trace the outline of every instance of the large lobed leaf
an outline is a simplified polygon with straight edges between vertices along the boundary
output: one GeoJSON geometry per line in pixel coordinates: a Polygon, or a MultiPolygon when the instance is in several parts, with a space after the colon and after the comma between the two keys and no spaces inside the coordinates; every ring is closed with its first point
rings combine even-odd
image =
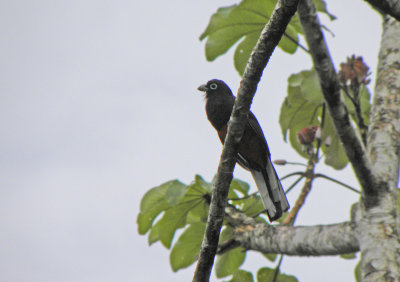
{"type": "Polygon", "coordinates": [[[151,227],[154,220],[161,212],[174,205],[174,201],[179,201],[179,199],[182,195],[186,187],[187,186],[177,180],[173,180],[165,183],[159,186],[153,188],[149,190],[141,200],[140,211],[137,220],[139,234],[146,234],[151,227]]]}
{"type": "Polygon", "coordinates": [[[254,282],[253,274],[250,272],[238,269],[233,274],[232,279],[227,282],[254,282]]]}
{"type": "Polygon", "coordinates": [[[180,269],[185,268],[189,266],[195,262],[199,253],[205,229],[206,224],[202,222],[198,222],[190,225],[181,235],[173,247],[170,254],[170,263],[173,270],[175,272],[180,269]]]}
{"type": "MultiPolygon", "coordinates": [[[[275,271],[276,270],[265,267],[260,269],[259,270],[257,273],[257,281],[260,282],[268,282],[273,281],[275,271]]],[[[296,282],[299,280],[295,277],[290,275],[284,274],[283,274],[279,272],[277,276],[276,282],[296,282]]]]}
{"type": "MultiPolygon", "coordinates": [[[[200,40],[207,38],[205,48],[206,60],[213,61],[219,56],[225,53],[234,45],[239,41],[234,54],[234,66],[241,76],[242,75],[252,50],[254,47],[263,28],[270,18],[271,14],[275,7],[277,0],[244,0],[239,3],[231,6],[219,8],[215,14],[211,17],[209,23],[204,32],[200,35],[200,40]]],[[[302,29],[296,14],[292,19],[278,45],[284,51],[291,54],[296,52],[299,40],[299,34],[302,34],[302,29]]],[[[328,15],[332,21],[335,17],[327,11],[325,1],[321,0],[316,0],[317,11],[328,15]]]]}
{"type": "MultiPolygon", "coordinates": [[[[187,267],[195,262],[199,253],[209,209],[209,204],[213,187],[212,184],[206,181],[201,176],[196,175],[194,181],[189,185],[185,185],[177,180],[169,181],[159,186],[150,189],[144,196],[141,202],[140,208],[140,212],[137,219],[139,233],[144,234],[148,233],[148,241],[150,245],[159,241],[167,248],[171,248],[172,242],[176,231],[180,228],[185,228],[183,232],[173,246],[170,255],[170,263],[173,270],[174,271],[187,267]]],[[[244,261],[245,254],[243,249],[234,249],[219,257],[218,272],[219,277],[224,277],[233,274],[244,261]]],[[[254,197],[247,198],[250,186],[246,183],[237,179],[233,179],[230,188],[229,195],[233,202],[240,201],[238,197],[239,194],[247,199],[254,197]]],[[[246,209],[262,211],[262,202],[256,197],[255,199],[238,204],[246,209]]],[[[221,234],[221,239],[228,239],[232,234],[232,229],[228,228],[221,234]]],[[[237,273],[238,277],[244,275],[244,273],[237,273]]]]}
{"type": "MultiPolygon", "coordinates": [[[[298,143],[297,132],[310,125],[320,125],[323,100],[322,93],[315,70],[310,71],[303,71],[299,73],[291,75],[288,80],[288,94],[283,103],[281,109],[279,121],[285,142],[289,139],[291,145],[302,157],[307,158],[309,157],[302,144],[298,143]]],[[[339,139],[336,133],[331,118],[326,110],[324,126],[322,130],[322,150],[325,156],[325,163],[330,166],[336,169],[341,169],[345,167],[348,161],[339,139]],[[324,145],[328,137],[331,141],[329,146],[324,145]]]]}
{"type": "MultiPolygon", "coordinates": [[[[243,0],[241,3],[227,7],[219,8],[215,14],[213,14],[206,29],[200,36],[200,40],[207,39],[205,50],[207,60],[212,61],[219,56],[225,53],[236,43],[243,38],[243,40],[237,46],[234,57],[234,66],[241,75],[243,73],[245,66],[253,48],[254,47],[263,28],[269,19],[272,12],[276,4],[277,0],[243,0]]],[[[286,37],[282,39],[278,46],[286,52],[293,53],[297,50],[298,34],[301,30],[298,25],[298,20],[288,25],[285,36],[289,36],[293,39],[291,40],[286,37]]]]}
{"type": "MultiPolygon", "coordinates": [[[[215,269],[216,277],[220,278],[228,276],[234,274],[243,263],[246,257],[246,253],[243,248],[239,247],[228,251],[226,253],[217,256],[215,264],[215,269]]],[[[220,237],[220,243],[230,239],[233,234],[233,229],[230,227],[225,227],[222,231],[220,237]]]]}

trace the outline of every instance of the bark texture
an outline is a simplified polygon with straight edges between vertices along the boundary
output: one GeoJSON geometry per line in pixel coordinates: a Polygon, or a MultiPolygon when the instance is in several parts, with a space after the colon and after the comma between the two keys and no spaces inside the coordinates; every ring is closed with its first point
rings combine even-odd
{"type": "Polygon", "coordinates": [[[390,15],[400,21],[400,1],[396,0],[363,0],[369,3],[376,9],[383,14],[387,14],[390,15]]]}
{"type": "Polygon", "coordinates": [[[362,281],[400,281],[400,237],[398,221],[398,191],[397,187],[399,164],[400,128],[400,23],[387,15],[384,20],[384,26],[380,49],[376,84],[368,138],[368,151],[372,162],[372,166],[377,179],[377,203],[371,208],[365,205],[361,208],[362,218],[359,224],[359,238],[362,257],[362,281]]]}
{"type": "Polygon", "coordinates": [[[241,246],[246,249],[253,250],[265,253],[275,253],[296,256],[319,256],[334,255],[350,253],[359,251],[359,246],[357,236],[357,230],[355,222],[346,222],[329,225],[301,226],[275,225],[271,225],[258,222],[244,214],[231,208],[227,208],[227,219],[235,228],[234,240],[241,246]]]}

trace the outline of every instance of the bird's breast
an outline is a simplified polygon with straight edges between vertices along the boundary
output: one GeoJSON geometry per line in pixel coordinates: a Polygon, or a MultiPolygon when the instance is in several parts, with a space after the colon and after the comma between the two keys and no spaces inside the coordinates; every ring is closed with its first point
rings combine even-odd
{"type": "Polygon", "coordinates": [[[231,114],[232,108],[232,106],[228,105],[222,101],[208,99],[205,106],[206,110],[207,117],[208,119],[216,130],[221,130],[228,122],[231,114]]]}

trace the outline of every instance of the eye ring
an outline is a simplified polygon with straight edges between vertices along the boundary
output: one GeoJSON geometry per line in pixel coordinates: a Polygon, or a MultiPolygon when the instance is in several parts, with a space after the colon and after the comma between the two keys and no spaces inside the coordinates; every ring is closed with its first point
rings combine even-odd
{"type": "Polygon", "coordinates": [[[218,87],[219,86],[215,83],[211,83],[209,87],[211,90],[216,90],[218,87]]]}

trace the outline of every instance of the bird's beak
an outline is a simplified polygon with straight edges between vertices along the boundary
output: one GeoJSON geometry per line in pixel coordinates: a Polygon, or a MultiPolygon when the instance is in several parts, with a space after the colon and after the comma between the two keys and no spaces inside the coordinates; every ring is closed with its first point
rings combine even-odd
{"type": "Polygon", "coordinates": [[[206,84],[204,84],[200,85],[197,89],[200,91],[203,91],[204,92],[208,91],[208,88],[206,84]]]}

